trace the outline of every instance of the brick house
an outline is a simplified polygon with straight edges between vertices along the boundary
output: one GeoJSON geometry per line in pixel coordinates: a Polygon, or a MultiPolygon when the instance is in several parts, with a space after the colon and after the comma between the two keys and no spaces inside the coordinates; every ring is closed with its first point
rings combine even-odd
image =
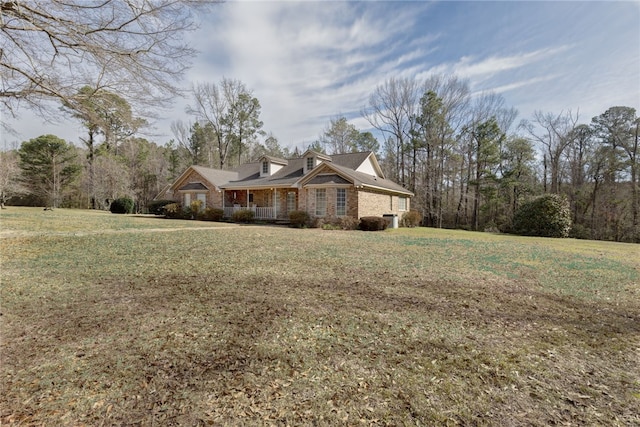
{"type": "Polygon", "coordinates": [[[379,216],[394,214],[400,216],[410,209],[410,199],[413,194],[399,185],[386,179],[373,152],[327,155],[308,150],[301,157],[287,160],[264,155],[256,162],[244,164],[233,171],[224,171],[197,166],[191,166],[155,199],[172,199],[186,206],[195,200],[202,200],[203,206],[223,209],[226,217],[230,217],[236,209],[252,209],[257,219],[286,219],[291,211],[304,210],[314,217],[336,217],[349,216],[358,219],[364,216],[379,216]]]}

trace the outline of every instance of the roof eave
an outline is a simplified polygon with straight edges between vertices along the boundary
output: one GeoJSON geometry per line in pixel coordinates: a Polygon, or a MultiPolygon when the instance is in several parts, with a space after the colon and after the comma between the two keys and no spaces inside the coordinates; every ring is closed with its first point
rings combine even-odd
{"type": "Polygon", "coordinates": [[[371,185],[370,184],[360,183],[359,187],[365,188],[369,188],[381,191],[394,193],[407,195],[413,197],[415,194],[407,190],[402,190],[392,189],[384,187],[371,185]]]}

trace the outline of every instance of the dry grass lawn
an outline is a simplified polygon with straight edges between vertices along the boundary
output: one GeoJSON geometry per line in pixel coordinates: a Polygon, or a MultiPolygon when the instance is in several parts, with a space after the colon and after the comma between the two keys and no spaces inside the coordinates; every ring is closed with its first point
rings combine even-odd
{"type": "Polygon", "coordinates": [[[405,229],[377,232],[308,230],[168,220],[83,211],[13,208],[0,212],[1,295],[0,324],[0,425],[189,425],[498,425],[502,426],[591,425],[640,425],[640,246],[632,244],[532,238],[432,229],[405,229]]]}

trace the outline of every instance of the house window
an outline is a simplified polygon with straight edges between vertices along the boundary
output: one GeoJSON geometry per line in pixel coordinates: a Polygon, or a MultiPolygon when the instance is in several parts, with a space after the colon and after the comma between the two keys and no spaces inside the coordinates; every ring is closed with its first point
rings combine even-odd
{"type": "Polygon", "coordinates": [[[184,196],[184,207],[190,207],[191,201],[191,194],[189,193],[185,193],[184,196]]]}
{"type": "Polygon", "coordinates": [[[306,160],[306,167],[307,171],[309,171],[313,169],[314,165],[314,161],[313,157],[308,157],[306,160]]]}
{"type": "Polygon", "coordinates": [[[290,212],[296,210],[296,193],[294,192],[288,192],[287,195],[287,212],[290,212]]]}
{"type": "Polygon", "coordinates": [[[393,209],[393,196],[390,195],[389,201],[390,203],[389,208],[391,212],[393,209]]]}
{"type": "Polygon", "coordinates": [[[249,201],[249,203],[253,203],[254,199],[254,195],[253,193],[249,193],[248,203],[249,201]]]}
{"type": "Polygon", "coordinates": [[[406,211],[407,203],[406,204],[407,200],[406,197],[399,197],[398,200],[398,207],[400,211],[406,211]]]}
{"type": "Polygon", "coordinates": [[[197,196],[197,200],[202,201],[200,209],[203,210],[206,208],[206,193],[198,193],[197,196]]]}
{"type": "Polygon", "coordinates": [[[267,175],[269,172],[269,163],[267,161],[263,161],[262,164],[262,173],[263,175],[267,175]]]}
{"type": "Polygon", "coordinates": [[[325,216],[326,214],[326,189],[316,189],[315,191],[316,205],[315,215],[318,216],[325,216]]]}
{"type": "Polygon", "coordinates": [[[336,215],[339,216],[345,216],[346,214],[346,189],[342,188],[338,188],[336,191],[336,215]]]}

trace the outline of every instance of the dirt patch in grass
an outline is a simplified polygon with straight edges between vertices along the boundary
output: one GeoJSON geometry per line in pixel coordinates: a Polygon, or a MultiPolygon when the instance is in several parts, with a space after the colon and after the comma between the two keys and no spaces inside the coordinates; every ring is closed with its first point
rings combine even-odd
{"type": "Polygon", "coordinates": [[[2,422],[7,423],[40,424],[175,425],[238,424],[327,425],[342,424],[389,425],[408,424],[539,425],[562,424],[597,425],[632,425],[640,422],[637,408],[640,372],[638,366],[639,308],[636,301],[624,306],[590,302],[505,285],[427,281],[397,282],[381,274],[351,270],[359,280],[291,280],[272,275],[250,275],[233,283],[226,275],[164,275],[135,280],[100,280],[89,295],[77,294],[62,305],[56,302],[20,307],[20,314],[4,324],[3,369],[2,422]]]}

